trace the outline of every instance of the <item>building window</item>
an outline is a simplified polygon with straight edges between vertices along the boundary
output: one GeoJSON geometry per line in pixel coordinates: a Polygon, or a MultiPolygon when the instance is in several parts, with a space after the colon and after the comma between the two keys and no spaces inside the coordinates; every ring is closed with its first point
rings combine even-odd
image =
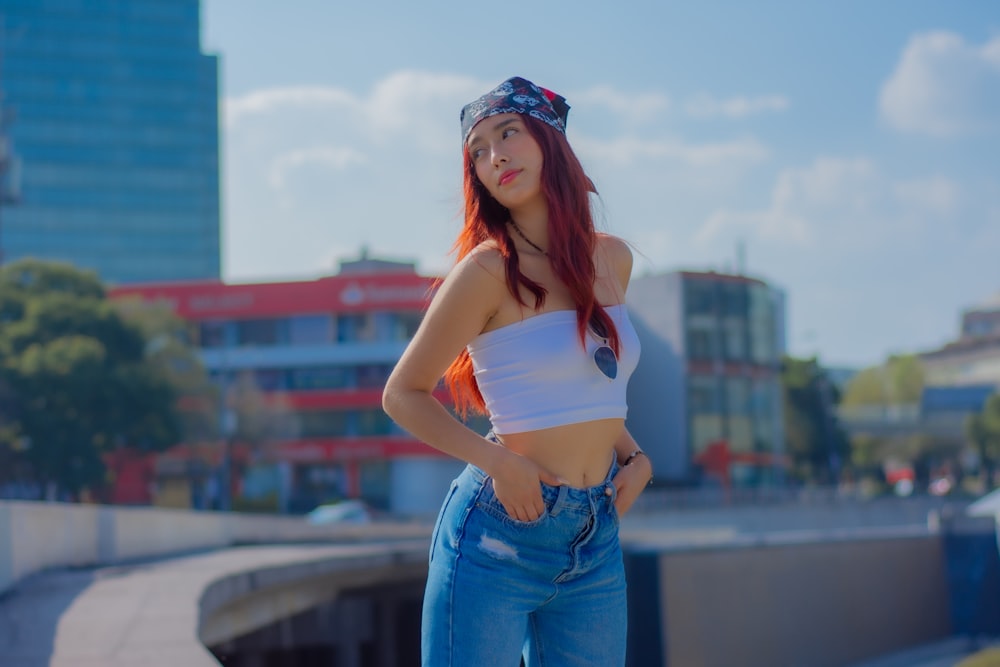
{"type": "Polygon", "coordinates": [[[358,411],[357,416],[357,435],[362,436],[389,435],[394,433],[396,428],[395,424],[383,410],[376,408],[374,409],[366,409],[358,411]]]}
{"type": "Polygon", "coordinates": [[[712,281],[688,279],[684,284],[684,292],[685,314],[690,315],[714,315],[716,311],[716,294],[715,285],[712,281]]]}
{"type": "Polygon", "coordinates": [[[289,373],[289,390],[321,390],[349,388],[352,384],[353,374],[348,367],[340,366],[312,366],[314,367],[292,368],[289,373]]]}
{"type": "Polygon", "coordinates": [[[339,437],[353,435],[351,427],[350,411],[342,410],[330,410],[318,411],[304,411],[298,414],[301,438],[339,437]]]}
{"type": "Polygon", "coordinates": [[[255,319],[237,322],[237,341],[240,346],[272,346],[287,342],[287,320],[279,319],[255,319]]]}
{"type": "Polygon", "coordinates": [[[691,375],[688,382],[688,401],[689,411],[693,414],[716,414],[721,413],[721,402],[719,396],[718,382],[716,377],[707,375],[691,375]]]}
{"type": "Polygon", "coordinates": [[[713,360],[717,357],[716,346],[717,334],[714,317],[700,315],[688,317],[687,324],[687,356],[689,360],[704,361],[713,360]]]}
{"type": "Polygon", "coordinates": [[[777,332],[776,312],[768,288],[756,285],[751,288],[750,295],[749,326],[750,354],[752,362],[762,365],[768,365],[777,362],[776,344],[777,332]]]}
{"type": "Polygon", "coordinates": [[[748,316],[748,287],[746,283],[723,283],[720,285],[721,293],[721,314],[726,317],[734,317],[744,319],[748,316]]]}
{"type": "Polygon", "coordinates": [[[228,346],[230,338],[228,334],[230,327],[229,322],[219,321],[204,321],[199,324],[198,338],[200,347],[205,348],[219,348],[228,346]]]}
{"type": "Polygon", "coordinates": [[[367,313],[357,313],[353,314],[342,314],[337,317],[337,340],[340,342],[375,342],[376,338],[376,329],[372,317],[367,313]]]}
{"type": "Polygon", "coordinates": [[[381,364],[370,364],[366,365],[359,365],[356,370],[357,374],[357,387],[362,389],[367,388],[380,388],[384,386],[393,368],[393,365],[381,364]]]}
{"type": "Polygon", "coordinates": [[[332,342],[334,338],[333,318],[329,315],[305,315],[303,316],[293,316],[288,319],[288,343],[295,345],[302,345],[323,344],[332,342]]]}
{"type": "Polygon", "coordinates": [[[738,317],[729,316],[724,319],[722,327],[723,333],[723,348],[724,356],[727,361],[743,361],[747,359],[747,340],[746,321],[738,317]]]}

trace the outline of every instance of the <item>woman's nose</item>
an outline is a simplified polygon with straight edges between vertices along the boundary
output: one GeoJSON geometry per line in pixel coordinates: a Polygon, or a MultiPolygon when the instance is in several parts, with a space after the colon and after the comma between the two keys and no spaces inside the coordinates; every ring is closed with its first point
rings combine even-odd
{"type": "Polygon", "coordinates": [[[492,148],[492,162],[496,167],[507,162],[508,158],[505,153],[497,148],[492,148]]]}

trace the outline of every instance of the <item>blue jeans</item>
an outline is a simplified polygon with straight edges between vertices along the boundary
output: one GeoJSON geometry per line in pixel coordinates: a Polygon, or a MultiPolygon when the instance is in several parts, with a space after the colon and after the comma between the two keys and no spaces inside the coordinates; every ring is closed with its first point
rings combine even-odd
{"type": "Polygon", "coordinates": [[[625,665],[627,619],[626,586],[612,479],[618,467],[614,461],[603,484],[584,489],[541,485],[546,511],[537,519],[528,523],[510,518],[493,492],[492,478],[470,464],[451,485],[433,531],[422,621],[422,667],[518,667],[522,655],[527,667],[613,667],[625,665]]]}

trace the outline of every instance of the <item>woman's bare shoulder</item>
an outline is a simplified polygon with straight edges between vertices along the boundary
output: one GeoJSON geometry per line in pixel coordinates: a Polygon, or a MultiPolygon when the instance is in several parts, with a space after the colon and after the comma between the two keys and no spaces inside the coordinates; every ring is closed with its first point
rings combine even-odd
{"type": "Polygon", "coordinates": [[[495,305],[505,289],[503,258],[498,248],[488,240],[474,248],[454,266],[442,282],[439,292],[444,292],[460,299],[478,301],[480,305],[486,304],[495,305]]]}
{"type": "Polygon", "coordinates": [[[630,245],[623,239],[609,234],[599,233],[597,237],[598,250],[609,266],[612,272],[616,275],[623,290],[627,287],[631,275],[633,264],[633,255],[630,245]]]}

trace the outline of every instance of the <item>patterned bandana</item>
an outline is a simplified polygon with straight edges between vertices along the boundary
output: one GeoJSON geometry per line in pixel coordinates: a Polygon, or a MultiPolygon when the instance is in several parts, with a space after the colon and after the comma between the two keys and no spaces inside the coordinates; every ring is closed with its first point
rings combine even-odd
{"type": "Polygon", "coordinates": [[[529,115],[551,126],[564,133],[568,114],[570,108],[563,97],[519,77],[512,77],[481,97],[463,107],[460,117],[464,144],[474,126],[479,122],[489,117],[504,113],[517,113],[529,115]]]}

